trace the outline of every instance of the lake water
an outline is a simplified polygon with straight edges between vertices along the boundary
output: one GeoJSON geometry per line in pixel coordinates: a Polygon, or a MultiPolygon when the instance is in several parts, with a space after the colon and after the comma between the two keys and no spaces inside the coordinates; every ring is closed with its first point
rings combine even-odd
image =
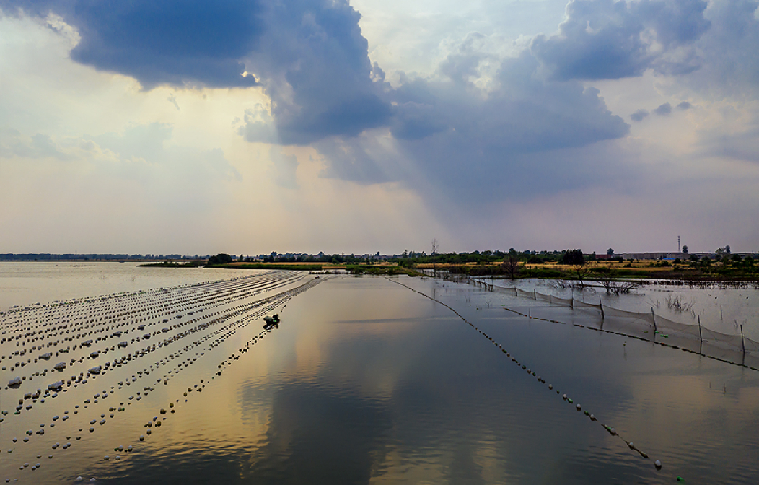
{"type": "MultiPolygon", "coordinates": [[[[6,311],[14,305],[23,306],[41,303],[102,295],[117,292],[131,292],[153,288],[178,286],[220,279],[230,278],[229,271],[222,269],[140,267],[143,263],[127,262],[123,263],[113,262],[0,262],[0,311],[6,311]]],[[[237,275],[262,273],[262,270],[238,270],[237,275]]]]}
{"type": "MultiPolygon", "coordinates": [[[[88,286],[88,292],[56,293],[48,283],[32,303],[132,291],[136,293],[8,312],[3,319],[0,409],[9,411],[0,427],[0,480],[34,483],[89,481],[123,483],[349,483],[672,483],[679,475],[689,483],[756,483],[759,479],[759,372],[678,349],[595,329],[593,314],[471,285],[427,278],[324,276],[279,272],[182,273],[187,270],[162,270],[151,287],[88,286]],[[279,313],[280,325],[266,332],[261,317],[279,313]],[[10,378],[26,377],[18,389],[5,387],[10,378]],[[48,385],[63,378],[62,389],[44,394],[48,385]],[[59,361],[67,364],[63,373],[52,369],[59,361]],[[87,372],[100,365],[100,375],[87,372]]],[[[131,268],[118,278],[125,284],[147,280],[147,268],[131,268]]]]}

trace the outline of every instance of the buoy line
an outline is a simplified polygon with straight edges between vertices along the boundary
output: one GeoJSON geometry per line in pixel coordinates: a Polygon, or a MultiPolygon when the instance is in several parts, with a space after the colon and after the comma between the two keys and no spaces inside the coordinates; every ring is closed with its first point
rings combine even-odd
{"type": "MultiPolygon", "coordinates": [[[[296,294],[302,291],[305,291],[306,287],[309,287],[314,285],[312,284],[305,284],[307,285],[303,285],[299,288],[296,288],[287,292],[283,292],[284,297],[280,301],[276,302],[275,301],[273,305],[268,305],[267,309],[275,308],[277,306],[281,304],[285,304],[290,298],[296,294]]],[[[69,446],[72,444],[68,443],[62,447],[64,450],[69,446]]],[[[57,444],[53,446],[53,449],[56,449],[59,444],[60,443],[55,443],[57,444]]],[[[243,318],[246,320],[250,320],[251,318],[250,316],[243,318]]],[[[96,420],[92,420],[90,424],[95,424],[96,420]]],[[[103,418],[106,416],[103,414],[101,414],[101,418],[103,418]]],[[[103,420],[101,420],[101,424],[104,424],[103,420]]],[[[114,409],[110,409],[109,411],[114,411],[114,409]]],[[[144,434],[141,438],[144,440],[144,434]]],[[[191,387],[188,391],[192,391],[191,387]]],[[[147,434],[151,434],[150,430],[147,434]]],[[[117,454],[117,459],[121,459],[119,458],[117,454]]],[[[202,389],[198,389],[199,392],[202,389]]],[[[187,395],[186,391],[184,395],[187,395]]],[[[91,429],[91,432],[95,430],[91,429]]],[[[71,437],[67,437],[68,440],[71,437]]],[[[81,437],[77,437],[78,440],[81,437]]],[[[52,458],[52,455],[48,456],[52,458]]],[[[19,468],[23,470],[23,467],[19,468]]],[[[144,394],[147,395],[147,392],[144,394]]],[[[233,333],[235,332],[231,332],[229,333],[233,333]]],[[[88,406],[84,406],[85,408],[88,406]]],[[[148,388],[145,389],[148,390],[148,388]]],[[[113,415],[110,416],[113,417],[113,415]]],[[[157,425],[160,426],[160,424],[157,425]]],[[[34,468],[31,469],[34,470],[34,468]]],[[[221,337],[224,338],[226,337],[221,337]]],[[[201,382],[202,384],[202,379],[201,382]]],[[[139,401],[139,396],[138,399],[139,401]]],[[[119,409],[122,410],[124,409],[119,409]]]]}
{"type": "MultiPolygon", "coordinates": [[[[251,302],[233,306],[221,312],[216,312],[208,316],[220,315],[209,322],[203,322],[195,327],[182,331],[160,343],[144,348],[139,354],[135,353],[132,360],[119,365],[118,368],[135,361],[139,357],[145,357],[158,350],[185,337],[189,337],[199,331],[210,330],[210,325],[219,325],[218,330],[213,330],[195,341],[167,355],[134,374],[128,379],[118,382],[118,390],[113,386],[105,386],[102,391],[83,401],[83,406],[76,405],[72,414],[67,409],[63,414],[62,420],[58,415],[52,417],[52,423],[48,424],[42,423],[38,432],[27,431],[23,443],[28,443],[33,434],[44,435],[46,429],[50,432],[61,432],[60,427],[70,418],[74,418],[66,424],[72,427],[72,422],[77,420],[86,421],[82,415],[75,417],[79,412],[86,413],[93,413],[94,419],[89,419],[91,433],[95,432],[95,424],[105,425],[109,419],[114,419],[119,412],[126,411],[128,406],[135,404],[154,390],[153,386],[163,381],[163,385],[168,385],[170,380],[198,360],[206,352],[196,352],[195,357],[191,356],[180,362],[178,358],[212,339],[208,348],[210,350],[218,346],[232,335],[239,329],[248,325],[257,318],[280,306],[285,306],[288,301],[298,294],[318,284],[321,280],[312,279],[297,287],[269,296],[261,300],[255,300],[251,302]],[[160,367],[169,365],[171,361],[180,363],[153,384],[145,386],[143,390],[136,393],[137,397],[133,401],[134,395],[130,396],[128,400],[122,398],[117,408],[115,405],[108,407],[108,419],[104,410],[98,416],[96,409],[104,406],[105,399],[114,399],[118,392],[126,387],[136,383],[138,379],[146,378],[152,372],[160,372],[160,367]],[[229,322],[230,318],[240,317],[235,321],[229,322]],[[89,406],[90,410],[85,411],[89,406]],[[57,423],[59,428],[55,428],[57,423]]],[[[77,433],[70,430],[64,444],[57,442],[51,447],[55,450],[61,447],[64,451],[72,446],[71,439],[77,433]]],[[[96,372],[87,374],[90,379],[90,385],[99,385],[95,379],[106,373],[108,362],[104,370],[100,365],[96,372]]],[[[304,278],[300,274],[296,277],[280,278],[280,282],[287,284],[304,278]]],[[[262,332],[252,338],[254,343],[262,338],[266,332],[262,332]]],[[[202,379],[200,383],[194,386],[198,392],[206,385],[202,379]]],[[[83,387],[88,381],[80,378],[78,385],[83,387]]],[[[60,392],[74,391],[72,387],[66,389],[60,389],[60,392]]],[[[38,464],[29,469],[33,471],[39,468],[38,464]]],[[[79,428],[79,433],[84,432],[85,425],[79,428]]],[[[83,436],[79,434],[74,441],[81,440],[83,436]]],[[[26,466],[21,466],[19,470],[28,469],[28,463],[26,466]]],[[[44,403],[44,398],[38,394],[39,400],[44,403]]],[[[249,297],[250,293],[244,293],[243,298],[249,297]]],[[[222,362],[219,367],[221,369],[227,362],[222,362]]],[[[9,453],[13,453],[14,449],[5,450],[9,453]]],[[[114,363],[113,372],[118,367],[114,363]]],[[[18,440],[14,437],[13,441],[14,445],[18,440]]],[[[283,273],[293,275],[292,271],[283,273]]],[[[192,391],[192,386],[185,394],[192,391]]],[[[78,393],[83,391],[80,386],[78,393]]],[[[77,384],[72,384],[75,389],[77,384]]],[[[150,429],[146,434],[151,434],[150,429]]],[[[119,454],[116,459],[121,459],[119,454]]],[[[133,447],[126,451],[132,451],[133,447]]],[[[47,457],[52,458],[53,454],[47,457]]],[[[219,370],[218,375],[222,375],[219,370]]],[[[72,386],[70,382],[67,386],[72,386]]],[[[2,414],[7,415],[7,411],[2,414]]]]}
{"type": "MultiPolygon", "coordinates": [[[[449,305],[441,301],[411,287],[400,282],[386,277],[387,280],[404,287],[445,307],[487,339],[492,343],[515,364],[537,379],[541,384],[545,384],[550,391],[554,391],[554,387],[534,371],[519,361],[499,343],[468,320],[449,305]]],[[[636,452],[644,459],[650,459],[649,455],[635,445],[633,441],[629,441],[617,433],[615,428],[599,422],[599,423],[609,434],[622,440],[629,449],[636,452]]],[[[592,422],[598,422],[598,418],[587,410],[583,411],[581,406],[578,402],[574,407],[578,412],[582,411],[592,422]]],[[[562,400],[570,404],[574,403],[573,399],[569,398],[566,393],[562,394],[560,390],[555,390],[557,395],[561,394],[562,400]]],[[[658,470],[662,469],[662,464],[660,460],[654,460],[654,467],[658,470]]]]}
{"type": "MultiPolygon", "coordinates": [[[[11,360],[14,356],[22,358],[17,362],[13,363],[9,362],[12,371],[14,367],[24,367],[27,363],[31,363],[31,359],[34,355],[35,350],[40,354],[37,358],[48,360],[52,357],[52,352],[47,352],[42,355],[43,350],[49,350],[56,351],[56,357],[59,357],[59,353],[68,353],[77,348],[75,343],[73,349],[70,345],[65,348],[56,349],[60,345],[64,345],[66,341],[73,342],[75,338],[80,338],[95,334],[96,337],[98,333],[124,326],[131,322],[116,323],[122,318],[116,318],[125,314],[123,312],[118,314],[112,313],[112,318],[102,322],[103,317],[101,316],[98,323],[93,323],[97,316],[105,313],[94,312],[95,319],[88,318],[94,316],[91,309],[87,318],[90,320],[83,322],[76,322],[76,320],[70,325],[60,325],[47,329],[43,328],[49,323],[42,323],[43,329],[37,331],[31,331],[31,327],[26,328],[27,332],[22,335],[21,334],[15,335],[12,333],[6,337],[0,338],[0,349],[2,349],[4,344],[12,344],[15,338],[17,348],[19,345],[19,338],[24,339],[20,343],[25,347],[27,342],[32,344],[38,340],[41,340],[40,344],[35,345],[31,345],[27,348],[20,348],[6,357],[11,360]],[[46,345],[42,345],[46,337],[50,338],[58,335],[58,331],[69,334],[72,329],[74,331],[74,335],[70,337],[64,337],[64,343],[60,339],[53,341],[48,341],[46,345]],[[97,327],[108,325],[107,328],[98,330],[97,327]],[[23,358],[29,353],[25,363],[23,358]],[[84,325],[83,329],[76,327],[84,325]],[[70,327],[70,330],[62,330],[70,327]],[[91,323],[85,326],[84,323],[91,323]]],[[[210,310],[224,302],[223,298],[220,303],[217,301],[210,301],[196,298],[194,302],[195,306],[202,305],[208,302],[210,310]]],[[[112,337],[121,337],[121,335],[129,333],[129,329],[115,330],[112,335],[109,335],[102,338],[95,338],[96,342],[112,337]]],[[[140,336],[132,338],[131,342],[120,342],[118,347],[125,347],[132,343],[140,341],[140,336]]],[[[94,343],[92,339],[81,342],[80,347],[85,346],[90,347],[94,343]]],[[[177,310],[172,311],[166,311],[158,315],[158,320],[163,316],[169,316],[177,310]]],[[[172,305],[176,308],[177,303],[173,301],[169,300],[164,302],[163,306],[172,305]]],[[[145,334],[142,338],[149,338],[160,333],[156,331],[150,334],[145,334]]],[[[158,321],[141,325],[140,327],[156,325],[158,321]]],[[[189,308],[189,303],[179,307],[180,311],[184,308],[189,308]]],[[[264,290],[253,291],[253,295],[259,293],[264,290]]],[[[162,323],[168,323],[168,318],[164,318],[162,323]]],[[[138,318],[137,323],[147,320],[138,318]]],[[[135,323],[135,318],[133,314],[131,323],[135,323]]],[[[6,356],[1,355],[0,360],[4,360],[6,356]]],[[[3,330],[2,335],[8,334],[6,330],[3,330]]],[[[188,298],[180,298],[180,301],[184,301],[188,298]]],[[[1,370],[5,371],[7,367],[3,366],[1,370]]],[[[127,313],[135,314],[136,310],[127,313]]],[[[177,326],[169,326],[170,330],[177,326]]],[[[39,318],[34,322],[39,324],[39,318]]],[[[69,318],[63,321],[69,323],[69,318]]],[[[38,324],[33,328],[39,328],[38,324]]],[[[147,311],[152,311],[149,307],[147,311]]],[[[104,352],[110,350],[106,348],[104,352]]],[[[293,281],[289,280],[284,283],[293,281]]],[[[108,317],[108,313],[104,314],[108,317]]]]}
{"type": "MultiPolygon", "coordinates": [[[[201,324],[186,331],[165,339],[157,344],[158,348],[164,347],[179,339],[190,334],[204,329],[211,325],[221,323],[226,319],[237,314],[241,311],[246,310],[266,304],[272,298],[279,298],[280,293],[271,297],[261,300],[256,300],[249,304],[243,309],[244,305],[239,305],[231,308],[228,313],[206,323],[201,324]]],[[[86,384],[90,374],[96,375],[105,374],[112,362],[105,362],[105,369],[100,366],[96,366],[88,370],[86,377],[82,371],[79,376],[72,376],[70,380],[66,381],[66,386],[69,387],[73,383],[74,387],[86,384]]],[[[31,399],[35,402],[39,399],[41,403],[44,403],[46,398],[50,397],[47,390],[44,397],[40,395],[42,391],[38,389],[36,394],[26,393],[23,399],[31,399]]],[[[113,368],[120,367],[128,364],[133,361],[133,355],[130,353],[119,359],[113,361],[113,368]]],[[[134,360],[142,357],[151,352],[156,350],[156,343],[143,349],[138,349],[134,354],[134,360]]],[[[59,381],[48,386],[48,389],[62,390],[63,385],[63,381],[59,381]]],[[[16,385],[15,387],[20,387],[21,381],[21,377],[17,377],[10,382],[9,386],[16,385]]],[[[183,324],[177,324],[170,328],[178,328],[184,325],[190,324],[198,320],[193,319],[183,324]]],[[[21,414],[23,401],[21,399],[14,415],[21,414]]],[[[96,351],[91,353],[89,358],[97,358],[101,351],[96,351]]],[[[32,406],[28,405],[25,410],[30,410],[32,406]]],[[[203,316],[206,318],[219,313],[203,316]]],[[[31,382],[34,376],[28,376],[31,382]]],[[[7,415],[7,411],[2,411],[3,415],[7,415]]],[[[61,363],[64,369],[66,363],[61,363]]],[[[45,376],[47,369],[41,375],[45,376]]],[[[104,354],[108,351],[107,347],[104,351],[104,354]]],[[[33,375],[40,376],[39,372],[33,375]]],[[[0,418],[1,423],[5,418],[0,418]]],[[[62,392],[67,392],[64,388],[62,392]]],[[[52,397],[57,397],[54,393],[52,397]]],[[[82,359],[78,360],[81,364],[82,359]]],[[[22,379],[26,380],[26,376],[22,379]]]]}

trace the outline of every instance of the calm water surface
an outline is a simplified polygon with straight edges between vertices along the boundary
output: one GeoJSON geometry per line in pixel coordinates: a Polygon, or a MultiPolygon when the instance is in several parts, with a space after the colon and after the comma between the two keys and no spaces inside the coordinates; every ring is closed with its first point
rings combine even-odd
{"type": "MultiPolygon", "coordinates": [[[[35,363],[40,350],[29,351],[27,365],[2,372],[3,386],[14,376],[33,376],[16,390],[3,387],[0,408],[11,411],[0,426],[0,477],[27,483],[72,482],[78,477],[116,483],[472,483],[673,483],[679,475],[689,483],[757,483],[759,479],[759,372],[635,339],[520,316],[502,307],[525,312],[549,311],[558,322],[581,318],[564,309],[459,284],[425,279],[339,276],[327,278],[281,272],[246,276],[228,284],[214,283],[111,300],[102,326],[84,328],[95,333],[64,342],[67,346],[121,329],[129,332],[35,363]],[[175,334],[176,340],[57,394],[42,403],[23,399],[24,394],[158,342],[175,334]],[[161,310],[178,309],[167,317],[153,310],[137,311],[148,298],[172,303],[161,310]],[[279,327],[263,333],[261,316],[279,312],[279,327]],[[35,375],[70,357],[76,360],[65,372],[35,375]],[[199,321],[162,332],[166,325],[190,318],[199,321]],[[128,341],[151,330],[159,334],[139,342],[128,341]],[[19,398],[32,408],[13,415],[19,398]],[[454,311],[398,283],[402,283],[451,307],[454,311]],[[115,349],[90,359],[92,349],[115,349]],[[71,419],[52,421],[67,410],[71,419]],[[145,428],[155,417],[163,426],[145,428]],[[656,458],[664,464],[660,471],[653,467],[656,458]],[[33,431],[29,442],[22,442],[28,429],[33,431]],[[132,445],[132,453],[113,450],[132,445]],[[200,324],[210,325],[179,337],[200,324]],[[123,340],[129,345],[121,350],[115,344],[123,340]],[[44,436],[33,433],[45,424],[44,436]],[[614,436],[600,423],[615,428],[614,436]]],[[[11,353],[22,348],[17,340],[0,344],[3,366],[24,359],[11,353]]],[[[47,335],[45,342],[61,340],[47,335]]]]}

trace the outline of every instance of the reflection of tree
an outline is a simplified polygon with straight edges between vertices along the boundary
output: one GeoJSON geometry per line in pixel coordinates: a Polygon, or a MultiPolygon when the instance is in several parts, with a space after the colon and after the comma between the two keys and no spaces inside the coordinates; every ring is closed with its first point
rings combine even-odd
{"type": "Polygon", "coordinates": [[[598,279],[598,280],[605,289],[607,294],[614,294],[616,295],[629,293],[633,289],[637,288],[640,284],[629,281],[621,281],[615,279],[615,273],[610,270],[602,274],[598,279]]]}

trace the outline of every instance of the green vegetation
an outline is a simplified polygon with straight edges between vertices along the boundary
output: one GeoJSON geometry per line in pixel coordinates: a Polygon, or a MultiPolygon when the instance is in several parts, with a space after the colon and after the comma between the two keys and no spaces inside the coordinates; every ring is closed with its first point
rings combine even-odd
{"type": "MultiPolygon", "coordinates": [[[[406,250],[400,255],[382,258],[379,254],[361,256],[337,254],[302,255],[281,255],[274,253],[261,261],[233,257],[224,253],[210,257],[206,267],[252,269],[268,269],[300,271],[316,271],[344,268],[350,273],[391,275],[395,274],[420,275],[422,269],[439,270],[479,277],[511,278],[552,278],[597,281],[604,279],[647,279],[651,278],[690,281],[759,281],[759,266],[755,257],[731,254],[726,247],[710,258],[690,254],[684,259],[646,261],[624,260],[620,257],[607,258],[614,253],[610,247],[606,259],[600,260],[594,254],[584,255],[580,249],[557,251],[517,251],[512,247],[508,252],[487,250],[468,253],[435,253],[430,255],[406,250]]],[[[197,267],[203,265],[202,261],[180,262],[165,261],[143,265],[155,267],[197,267]]]]}
{"type": "Polygon", "coordinates": [[[759,267],[753,257],[749,255],[744,258],[739,255],[718,255],[714,262],[706,257],[699,260],[697,257],[693,257],[687,262],[687,266],[680,266],[681,269],[688,272],[718,279],[749,280],[754,281],[759,280],[759,267]]]}
{"type": "MultiPolygon", "coordinates": [[[[451,273],[460,274],[476,277],[488,276],[499,277],[507,276],[512,277],[509,266],[507,265],[462,265],[450,266],[445,269],[451,273]]],[[[568,272],[553,268],[545,267],[521,267],[520,265],[518,274],[513,274],[514,278],[568,278],[568,272]]]]}
{"type": "Polygon", "coordinates": [[[583,255],[582,250],[578,249],[564,251],[562,255],[560,260],[561,264],[570,265],[577,265],[581,266],[585,264],[585,259],[583,255]]]}
{"type": "Polygon", "coordinates": [[[207,266],[214,266],[227,264],[232,263],[233,259],[229,254],[224,253],[220,253],[209,258],[207,266]]]}
{"type": "Polygon", "coordinates": [[[392,275],[405,274],[409,276],[423,276],[423,273],[412,269],[400,266],[395,266],[383,265],[379,266],[363,265],[346,265],[346,270],[352,274],[387,275],[392,275]]]}

